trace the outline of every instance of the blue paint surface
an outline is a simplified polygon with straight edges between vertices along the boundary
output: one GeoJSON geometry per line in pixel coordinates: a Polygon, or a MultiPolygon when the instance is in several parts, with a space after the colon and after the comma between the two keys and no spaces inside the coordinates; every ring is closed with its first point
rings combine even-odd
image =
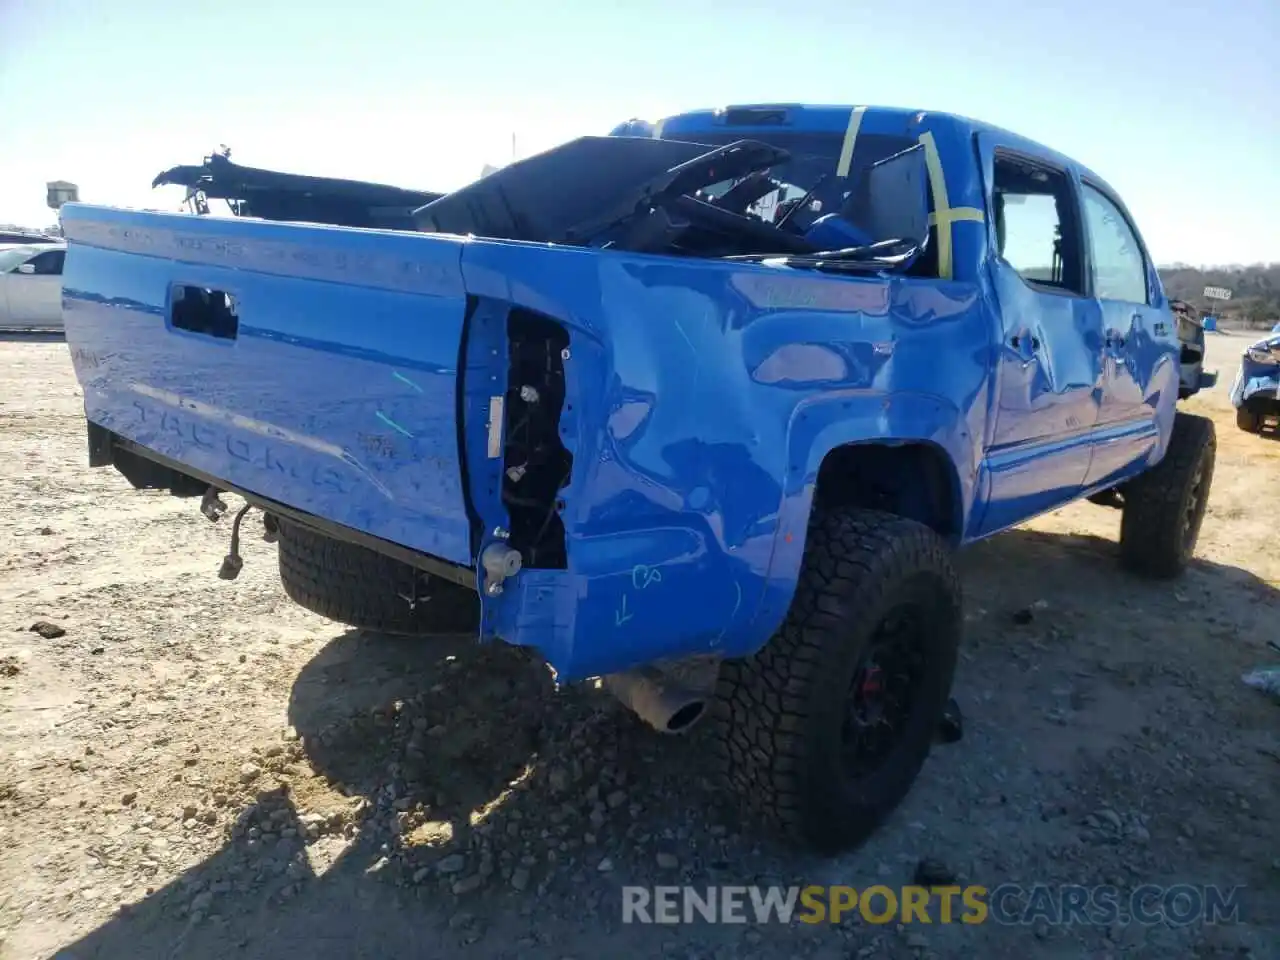
{"type": "Polygon", "coordinates": [[[463,243],[438,237],[83,208],[68,211],[63,220],[77,250],[64,280],[64,310],[70,345],[97,358],[97,365],[79,364],[87,418],[140,444],[255,493],[454,562],[471,564],[471,551],[458,468],[455,385],[465,299],[459,264],[463,243]],[[240,316],[237,340],[219,340],[173,328],[166,320],[167,301],[173,284],[199,285],[232,293],[240,316]],[[391,375],[399,369],[423,389],[411,391],[391,375]]]}
{"type": "MultiPolygon", "coordinates": [[[[181,462],[273,499],[444,559],[471,565],[509,523],[499,495],[503,463],[486,455],[490,398],[506,394],[506,316],[516,306],[552,317],[570,332],[561,436],[574,459],[561,513],[567,535],[567,570],[525,569],[483,602],[485,634],[537,648],[566,682],[693,652],[743,655],[759,648],[778,627],[794,594],[818,472],[829,452],[848,444],[916,444],[945,462],[956,544],[973,541],[1133,474],[1164,455],[1178,388],[1176,325],[1157,281],[1125,351],[1103,355],[1104,304],[1093,297],[1044,297],[993,257],[990,217],[952,224],[953,278],[830,275],[757,265],[437,236],[131,212],[76,205],[64,208],[66,325],[90,420],[181,462]],[[166,325],[167,295],[175,282],[231,291],[240,309],[240,338],[222,343],[166,325]],[[1023,330],[1043,333],[1039,354],[1013,350],[1008,335],[1023,330]],[[480,535],[473,540],[463,488],[463,465],[480,535]]],[[[951,207],[989,208],[991,149],[1014,148],[1101,183],[1070,160],[1006,132],[945,115],[870,108],[858,134],[914,142],[927,131],[938,146],[951,207]]],[[[851,108],[789,106],[784,130],[805,134],[835,165],[851,108]]],[[[662,136],[695,140],[779,137],[778,126],[724,130],[720,115],[707,111],[664,120],[662,136]]]]}

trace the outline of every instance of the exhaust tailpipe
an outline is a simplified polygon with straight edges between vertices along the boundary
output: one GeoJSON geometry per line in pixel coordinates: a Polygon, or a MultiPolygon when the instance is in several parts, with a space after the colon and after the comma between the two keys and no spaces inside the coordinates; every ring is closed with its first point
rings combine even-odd
{"type": "Polygon", "coordinates": [[[602,681],[606,689],[635,714],[659,732],[669,734],[681,734],[691,728],[705,713],[707,705],[706,695],[678,684],[653,668],[639,668],[605,676],[602,681]]]}

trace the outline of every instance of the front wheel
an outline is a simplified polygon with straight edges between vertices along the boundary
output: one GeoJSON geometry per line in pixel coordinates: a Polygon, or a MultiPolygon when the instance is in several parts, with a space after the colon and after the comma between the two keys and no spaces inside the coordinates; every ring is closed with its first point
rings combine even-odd
{"type": "Polygon", "coordinates": [[[792,838],[828,854],[857,844],[870,835],[906,794],[923,766],[949,698],[962,626],[962,592],[946,545],[933,531],[913,521],[876,511],[846,509],[817,512],[810,527],[802,569],[789,613],[778,633],[754,656],[723,663],[712,715],[721,774],[746,807],[792,838]]]}
{"type": "Polygon", "coordinates": [[[1238,428],[1245,432],[1256,433],[1260,431],[1263,418],[1258,412],[1247,407],[1242,407],[1237,409],[1236,414],[1236,421],[1238,428]]]}
{"type": "Polygon", "coordinates": [[[1149,577],[1167,579],[1180,575],[1190,562],[1207,507],[1216,458],[1216,434],[1213,421],[1204,417],[1177,412],[1168,449],[1160,463],[1126,484],[1120,538],[1121,562],[1130,570],[1149,577]]]}

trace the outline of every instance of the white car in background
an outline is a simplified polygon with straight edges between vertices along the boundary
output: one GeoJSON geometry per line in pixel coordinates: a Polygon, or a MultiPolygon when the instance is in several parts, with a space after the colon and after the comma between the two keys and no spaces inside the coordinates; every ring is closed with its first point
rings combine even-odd
{"type": "Polygon", "coordinates": [[[30,331],[63,330],[62,297],[62,275],[66,246],[60,242],[0,246],[0,329],[30,331]]]}

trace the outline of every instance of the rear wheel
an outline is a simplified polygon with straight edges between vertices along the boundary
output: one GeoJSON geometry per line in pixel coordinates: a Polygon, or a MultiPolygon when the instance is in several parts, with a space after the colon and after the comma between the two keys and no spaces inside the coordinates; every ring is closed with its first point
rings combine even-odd
{"type": "Polygon", "coordinates": [[[1121,562],[1132,571],[1155,578],[1168,579],[1182,574],[1192,557],[1206,510],[1215,465],[1216,437],[1213,420],[1180,412],[1176,416],[1168,450],[1161,462],[1125,485],[1120,540],[1121,562]]]}
{"type": "Polygon", "coordinates": [[[283,519],[279,524],[279,570],[284,591],[292,600],[310,611],[354,627],[391,634],[414,635],[469,633],[479,630],[479,597],[472,589],[426,574],[404,563],[364,547],[334,539],[283,519]]]}
{"type": "Polygon", "coordinates": [[[962,626],[961,590],[946,545],[927,527],[894,515],[864,510],[836,510],[818,514],[811,525],[801,574],[788,616],[777,634],[755,656],[723,663],[712,713],[721,772],[746,808],[791,837],[826,853],[846,848],[865,840],[906,795],[925,761],[948,702],[962,626]]]}

